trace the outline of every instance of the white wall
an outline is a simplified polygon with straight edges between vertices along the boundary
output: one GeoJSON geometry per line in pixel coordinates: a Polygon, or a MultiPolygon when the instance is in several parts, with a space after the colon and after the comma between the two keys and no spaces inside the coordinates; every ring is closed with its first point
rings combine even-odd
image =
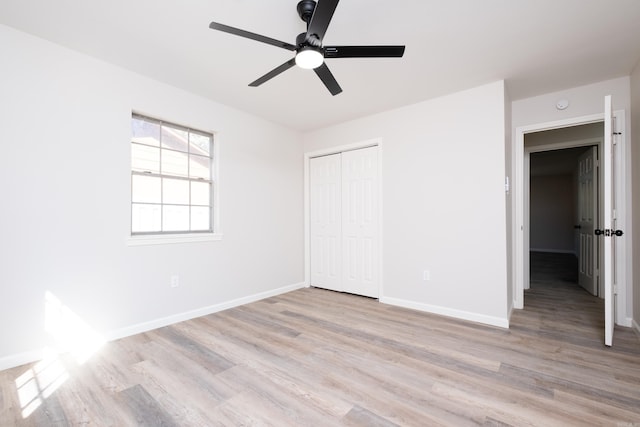
{"type": "Polygon", "coordinates": [[[613,110],[625,109],[628,116],[630,103],[629,88],[629,76],[564,90],[515,101],[512,104],[512,123],[514,135],[517,127],[595,114],[603,113],[604,95],[613,95],[613,110]],[[567,99],[571,102],[566,110],[556,110],[556,102],[560,99],[567,99]]]}
{"type": "MultiPolygon", "coordinates": [[[[633,223],[638,225],[633,229],[633,233],[629,233],[633,240],[633,265],[640,266],[640,61],[635,67],[630,78],[631,96],[631,121],[632,125],[631,129],[632,167],[631,167],[633,179],[632,178],[633,210],[633,223]]],[[[634,303],[633,308],[633,324],[639,334],[640,332],[640,272],[636,272],[633,277],[633,286],[632,290],[634,303]]]]}
{"type": "MultiPolygon", "coordinates": [[[[618,203],[624,207],[618,212],[619,216],[626,225],[626,234],[632,234],[631,207],[631,148],[630,83],[630,77],[622,77],[587,85],[568,89],[512,102],[512,134],[516,143],[515,133],[518,127],[550,122],[604,113],[604,96],[612,95],[614,110],[625,110],[625,127],[623,131],[627,138],[626,151],[623,156],[627,173],[625,184],[624,194],[618,197],[618,203]],[[571,102],[568,108],[564,110],[557,110],[555,106],[558,99],[567,99],[571,102]]],[[[622,298],[624,303],[617,306],[618,313],[616,321],[622,324],[629,324],[631,319],[632,305],[633,262],[627,262],[623,273],[624,277],[624,283],[619,283],[619,289],[622,289],[622,298]]],[[[626,238],[618,243],[624,245],[629,257],[632,256],[632,240],[626,238]]]]}
{"type": "Polygon", "coordinates": [[[383,224],[383,285],[381,301],[507,327],[507,319],[506,210],[504,184],[505,158],[505,84],[501,81],[469,90],[305,134],[305,152],[377,138],[382,138],[383,224]],[[423,281],[423,270],[431,270],[431,281],[423,281]]]}
{"type": "Polygon", "coordinates": [[[0,201],[0,281],[0,370],[38,356],[38,350],[52,342],[45,329],[45,292],[50,292],[98,333],[114,337],[245,299],[281,291],[284,287],[303,283],[303,221],[302,148],[299,134],[257,118],[0,25],[0,49],[3,58],[0,68],[0,201]],[[192,127],[217,132],[220,148],[221,212],[223,241],[150,246],[128,246],[130,198],[130,116],[132,110],[192,127]],[[181,287],[170,289],[170,275],[180,274],[181,287]]]}

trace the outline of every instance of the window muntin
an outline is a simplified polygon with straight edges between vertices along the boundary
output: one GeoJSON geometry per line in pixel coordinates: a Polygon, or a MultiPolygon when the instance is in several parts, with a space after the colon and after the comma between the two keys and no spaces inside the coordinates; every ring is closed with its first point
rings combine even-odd
{"type": "Polygon", "coordinates": [[[174,124],[136,114],[132,114],[131,162],[131,235],[190,233],[213,232],[213,188],[212,171],[213,135],[174,124]]]}

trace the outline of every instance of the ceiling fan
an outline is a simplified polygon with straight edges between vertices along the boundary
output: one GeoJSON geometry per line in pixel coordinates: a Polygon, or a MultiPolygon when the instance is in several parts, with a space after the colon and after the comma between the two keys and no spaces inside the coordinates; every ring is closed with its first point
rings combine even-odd
{"type": "Polygon", "coordinates": [[[339,0],[301,0],[297,5],[298,16],[307,24],[307,32],[297,35],[295,45],[257,34],[211,21],[210,28],[275,46],[296,52],[295,57],[281,65],[249,84],[249,86],[256,87],[277,76],[295,65],[307,69],[313,69],[333,96],[343,91],[324,61],[325,58],[361,58],[384,57],[402,57],[406,46],[323,46],[323,39],[339,0]]]}

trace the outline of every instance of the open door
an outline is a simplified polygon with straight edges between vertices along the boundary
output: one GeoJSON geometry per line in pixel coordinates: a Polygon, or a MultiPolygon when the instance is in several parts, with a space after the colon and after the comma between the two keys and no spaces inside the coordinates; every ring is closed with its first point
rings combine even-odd
{"type": "Polygon", "coordinates": [[[601,229],[596,230],[595,234],[600,236],[602,240],[603,256],[602,275],[604,282],[605,320],[605,345],[612,346],[614,327],[614,311],[615,307],[614,300],[615,296],[614,289],[614,270],[615,266],[614,239],[617,233],[613,212],[615,208],[614,201],[614,175],[613,124],[611,95],[607,95],[604,101],[604,138],[602,158],[603,198],[603,217],[601,229]]]}
{"type": "Polygon", "coordinates": [[[597,262],[597,251],[596,240],[594,237],[594,231],[597,220],[598,195],[597,174],[597,146],[592,146],[578,158],[579,172],[578,180],[579,184],[578,189],[578,210],[579,222],[577,226],[579,233],[579,243],[578,282],[580,286],[593,295],[597,295],[597,277],[595,274],[597,262]]]}

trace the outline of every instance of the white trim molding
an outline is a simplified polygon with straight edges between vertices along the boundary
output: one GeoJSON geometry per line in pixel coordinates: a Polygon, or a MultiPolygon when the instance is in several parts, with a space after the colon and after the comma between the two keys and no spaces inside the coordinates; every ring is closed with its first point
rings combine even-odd
{"type": "Polygon", "coordinates": [[[293,291],[305,287],[304,283],[298,283],[232,300],[169,316],[133,325],[110,332],[106,336],[107,341],[118,339],[144,332],[188,320],[195,318],[204,316],[264,299],[293,291]]]}
{"type": "Polygon", "coordinates": [[[184,234],[164,234],[142,235],[136,235],[127,237],[127,245],[130,246],[154,245],[163,244],[186,243],[200,242],[217,241],[222,240],[223,235],[218,233],[186,233],[184,234]]]}
{"type": "MultiPolygon", "coordinates": [[[[294,284],[224,302],[181,313],[176,314],[129,326],[108,332],[103,337],[107,342],[130,336],[198,317],[204,316],[271,297],[297,290],[306,287],[303,282],[294,284]]],[[[0,358],[0,371],[11,368],[38,361],[43,359],[47,353],[47,348],[34,350],[7,356],[0,358]]]]}
{"type": "Polygon", "coordinates": [[[389,297],[381,297],[380,302],[387,304],[416,310],[449,317],[498,327],[508,329],[509,327],[509,319],[492,316],[489,316],[477,313],[453,309],[446,307],[432,305],[401,299],[389,297]]]}
{"type": "Polygon", "coordinates": [[[633,326],[633,319],[628,317],[623,319],[622,320],[620,323],[616,323],[620,325],[620,326],[632,328],[633,326]]]}
{"type": "Polygon", "coordinates": [[[7,356],[0,358],[0,371],[16,367],[37,361],[41,360],[45,357],[46,351],[45,349],[39,349],[20,353],[7,356]]]}

